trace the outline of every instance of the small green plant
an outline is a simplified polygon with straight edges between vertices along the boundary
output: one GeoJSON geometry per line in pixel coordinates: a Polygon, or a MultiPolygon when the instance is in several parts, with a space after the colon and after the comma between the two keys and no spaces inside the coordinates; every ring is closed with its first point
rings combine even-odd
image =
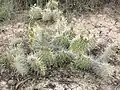
{"type": "Polygon", "coordinates": [[[11,1],[7,0],[1,0],[0,7],[0,22],[2,22],[11,18],[11,14],[13,10],[13,5],[12,0],[11,1]]]}
{"type": "Polygon", "coordinates": [[[76,69],[87,70],[91,67],[91,61],[89,57],[84,55],[80,55],[79,57],[75,57],[77,58],[73,61],[75,62],[74,65],[76,69]]]}
{"type": "Polygon", "coordinates": [[[48,67],[52,65],[53,64],[53,60],[52,53],[49,48],[43,48],[43,49],[36,53],[36,54],[40,60],[44,62],[47,67],[48,65],[48,67]]]}
{"type": "Polygon", "coordinates": [[[24,75],[28,73],[29,69],[28,65],[26,61],[26,59],[24,55],[19,55],[15,57],[14,56],[13,67],[15,67],[18,72],[22,75],[24,75]]]}
{"type": "Polygon", "coordinates": [[[42,74],[42,75],[46,75],[45,74],[46,67],[44,63],[41,59],[42,58],[40,58],[36,56],[31,54],[31,56],[30,54],[27,58],[27,61],[30,66],[30,69],[42,74]]]}
{"type": "Polygon", "coordinates": [[[74,59],[72,54],[66,51],[62,51],[64,50],[60,51],[59,51],[55,53],[54,58],[55,67],[62,68],[66,68],[72,64],[72,62],[74,59]]]}
{"type": "Polygon", "coordinates": [[[66,30],[63,32],[63,36],[69,39],[70,40],[74,39],[76,36],[76,35],[73,30],[66,30]]]}
{"type": "Polygon", "coordinates": [[[58,18],[60,18],[61,14],[62,16],[62,12],[58,9],[58,3],[56,1],[52,0],[51,0],[47,3],[46,8],[43,9],[38,6],[35,6],[34,4],[33,8],[32,6],[29,12],[30,19],[34,20],[38,20],[42,19],[43,22],[47,22],[48,21],[53,22],[58,20],[58,18]]]}
{"type": "Polygon", "coordinates": [[[84,37],[79,37],[81,38],[77,38],[73,39],[70,45],[69,49],[76,53],[80,54],[84,53],[85,50],[89,41],[88,40],[83,38],[84,37]]]}
{"type": "Polygon", "coordinates": [[[0,64],[6,63],[4,64],[9,64],[8,60],[7,62],[7,57],[5,52],[1,52],[3,53],[0,53],[0,64]]]}
{"type": "Polygon", "coordinates": [[[59,19],[60,19],[61,14],[62,16],[62,12],[58,9],[52,10],[48,8],[47,9],[43,9],[42,13],[41,11],[42,15],[42,20],[45,21],[49,21],[54,22],[58,20],[59,19]]]}
{"type": "Polygon", "coordinates": [[[42,9],[39,7],[34,5],[33,8],[32,6],[29,12],[29,15],[31,19],[35,19],[35,20],[43,18],[42,17],[42,13],[41,15],[42,9]]]}
{"type": "Polygon", "coordinates": [[[52,9],[51,10],[59,8],[58,7],[58,2],[55,0],[48,0],[50,1],[46,4],[46,8],[52,9]]]}
{"type": "Polygon", "coordinates": [[[55,37],[52,42],[53,46],[60,48],[68,49],[70,45],[69,39],[63,36],[57,36],[59,37],[55,37]]]}
{"type": "Polygon", "coordinates": [[[45,28],[41,28],[37,23],[33,28],[32,26],[30,30],[29,28],[29,33],[28,34],[29,38],[28,36],[30,45],[32,48],[33,49],[35,50],[33,51],[37,51],[42,48],[47,48],[48,46],[49,41],[51,40],[51,36],[43,29],[45,28]]]}
{"type": "Polygon", "coordinates": [[[44,9],[42,13],[42,20],[45,21],[53,21],[53,14],[51,10],[52,9],[44,9]]]}
{"type": "Polygon", "coordinates": [[[17,38],[15,40],[14,38],[10,44],[9,49],[7,53],[7,59],[10,63],[12,67],[16,69],[20,74],[24,75],[28,73],[29,69],[29,67],[27,65],[26,59],[24,54],[24,50],[22,48],[22,41],[21,40],[23,39],[17,38]]]}
{"type": "Polygon", "coordinates": [[[102,63],[95,61],[91,61],[91,66],[93,71],[99,76],[105,79],[107,79],[107,78],[112,76],[113,75],[115,71],[115,67],[110,65],[107,63],[102,63]]]}

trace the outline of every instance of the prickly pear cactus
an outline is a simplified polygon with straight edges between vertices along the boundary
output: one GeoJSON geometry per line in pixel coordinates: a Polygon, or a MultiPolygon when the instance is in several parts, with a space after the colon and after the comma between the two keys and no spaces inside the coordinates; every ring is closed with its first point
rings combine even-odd
{"type": "Polygon", "coordinates": [[[55,66],[61,68],[67,68],[67,66],[71,65],[71,64],[73,60],[74,59],[72,54],[68,52],[61,50],[63,51],[56,52],[56,55],[55,53],[54,58],[55,66]]]}
{"type": "Polygon", "coordinates": [[[87,39],[83,39],[83,37],[79,37],[81,38],[77,38],[73,39],[70,45],[69,49],[74,52],[80,54],[84,53],[86,46],[87,48],[88,40],[87,39]]]}
{"type": "Polygon", "coordinates": [[[30,66],[30,69],[38,72],[39,73],[43,74],[44,76],[46,68],[46,67],[44,63],[40,58],[36,56],[31,54],[32,55],[30,55],[27,57],[27,61],[30,66]]]}
{"type": "Polygon", "coordinates": [[[41,8],[37,6],[33,6],[33,8],[32,6],[29,12],[29,15],[31,19],[41,19],[42,17],[42,13],[41,15],[42,9],[41,8]]]}
{"type": "Polygon", "coordinates": [[[84,55],[81,55],[74,60],[75,64],[74,62],[75,65],[73,65],[77,68],[76,69],[88,70],[91,66],[91,61],[89,57],[84,55]]]}
{"type": "Polygon", "coordinates": [[[55,37],[52,42],[53,46],[60,48],[64,48],[65,49],[69,48],[70,43],[68,39],[69,38],[67,38],[63,36],[57,36],[59,37],[55,37]]]}

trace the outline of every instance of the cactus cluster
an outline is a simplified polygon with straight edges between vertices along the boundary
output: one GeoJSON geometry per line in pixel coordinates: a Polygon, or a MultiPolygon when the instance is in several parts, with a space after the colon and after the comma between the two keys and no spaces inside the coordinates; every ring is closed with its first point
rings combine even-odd
{"type": "MultiPolygon", "coordinates": [[[[17,71],[24,75],[25,74],[29,73],[28,72],[33,70],[44,75],[47,69],[47,68],[51,68],[51,66],[54,68],[66,68],[73,67],[81,69],[86,68],[86,70],[89,66],[89,62],[88,60],[84,55],[84,50],[87,46],[88,42],[87,40],[81,37],[82,38],[76,38],[76,34],[74,32],[72,28],[67,22],[65,17],[61,16],[60,17],[61,11],[55,6],[54,8],[48,5],[52,5],[49,3],[53,3],[51,0],[47,5],[45,9],[42,9],[37,6],[33,6],[30,11],[29,14],[30,14],[30,18],[36,20],[41,18],[42,20],[38,21],[44,24],[42,24],[42,25],[36,22],[31,26],[32,25],[28,24],[28,32],[27,32],[29,47],[31,50],[31,52],[29,54],[25,54],[24,52],[23,45],[24,47],[23,39],[19,38],[15,38],[17,39],[11,41],[9,51],[10,52],[8,55],[10,60],[11,57],[12,63],[11,61],[12,66],[16,68],[17,71]],[[53,18],[55,22],[50,25],[47,23],[42,22],[44,21],[50,21],[51,23],[51,17],[53,18]],[[80,58],[75,58],[78,57],[80,58]]],[[[54,4],[57,4],[57,2],[54,1],[54,4]]]]}
{"type": "Polygon", "coordinates": [[[62,14],[62,13],[58,8],[58,2],[57,2],[54,0],[50,0],[46,5],[44,9],[40,8],[40,7],[35,5],[32,7],[31,8],[29,12],[29,15],[32,20],[39,20],[37,19],[41,20],[40,19],[45,22],[48,21],[56,21],[62,14]]]}
{"type": "Polygon", "coordinates": [[[57,2],[54,1],[54,3],[52,1],[54,0],[50,0],[44,9],[39,8],[41,7],[36,6],[32,7],[29,13],[30,14],[30,18],[35,20],[35,21],[32,26],[29,23],[28,28],[28,33],[26,33],[28,37],[27,36],[28,40],[27,43],[29,43],[29,48],[32,50],[27,54],[26,55],[23,48],[24,44],[23,39],[19,38],[14,38],[16,39],[12,40],[9,46],[8,54],[7,55],[8,59],[11,63],[13,67],[15,67],[17,71],[23,75],[29,73],[27,72],[34,71],[40,73],[45,76],[45,72],[49,69],[47,68],[53,68],[57,69],[62,68],[66,69],[67,68],[73,68],[79,70],[86,70],[86,71],[92,68],[95,73],[100,75],[101,76],[105,74],[105,76],[112,73],[112,69],[108,69],[109,65],[107,64],[100,63],[100,61],[96,62],[96,61],[91,59],[91,57],[86,54],[86,51],[92,48],[93,50],[94,46],[94,39],[92,39],[86,36],[85,38],[80,32],[80,35],[76,35],[73,30],[74,27],[71,26],[71,24],[69,24],[64,16],[60,16],[61,12],[57,7],[57,2]],[[55,3],[55,7],[51,6],[52,2],[54,6],[55,3]],[[52,18],[54,21],[54,23],[51,22],[52,18]],[[45,23],[47,21],[50,23],[45,23]],[[106,69],[103,71],[104,67],[106,69]],[[37,20],[40,19],[42,20],[37,20]]]}

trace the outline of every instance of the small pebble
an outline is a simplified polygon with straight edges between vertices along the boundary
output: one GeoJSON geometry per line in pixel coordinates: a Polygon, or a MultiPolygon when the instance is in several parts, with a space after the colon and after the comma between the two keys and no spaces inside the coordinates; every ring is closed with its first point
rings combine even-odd
{"type": "Polygon", "coordinates": [[[6,86],[7,83],[5,81],[1,81],[0,83],[0,87],[2,87],[6,86]]]}
{"type": "Polygon", "coordinates": [[[16,83],[16,81],[14,80],[9,80],[8,83],[10,85],[15,85],[16,83]]]}
{"type": "Polygon", "coordinates": [[[2,68],[0,72],[2,75],[5,71],[4,67],[3,70],[2,68]]]}
{"type": "Polygon", "coordinates": [[[0,90],[9,90],[7,89],[8,87],[8,86],[6,82],[5,81],[1,81],[0,84],[0,90]]]}

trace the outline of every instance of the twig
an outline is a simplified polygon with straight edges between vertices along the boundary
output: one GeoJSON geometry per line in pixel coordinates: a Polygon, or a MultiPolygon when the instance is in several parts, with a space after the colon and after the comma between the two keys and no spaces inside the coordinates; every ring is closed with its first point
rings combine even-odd
{"type": "Polygon", "coordinates": [[[30,79],[32,78],[28,78],[18,83],[15,88],[17,89],[15,90],[18,90],[19,86],[21,85],[30,79]]]}

